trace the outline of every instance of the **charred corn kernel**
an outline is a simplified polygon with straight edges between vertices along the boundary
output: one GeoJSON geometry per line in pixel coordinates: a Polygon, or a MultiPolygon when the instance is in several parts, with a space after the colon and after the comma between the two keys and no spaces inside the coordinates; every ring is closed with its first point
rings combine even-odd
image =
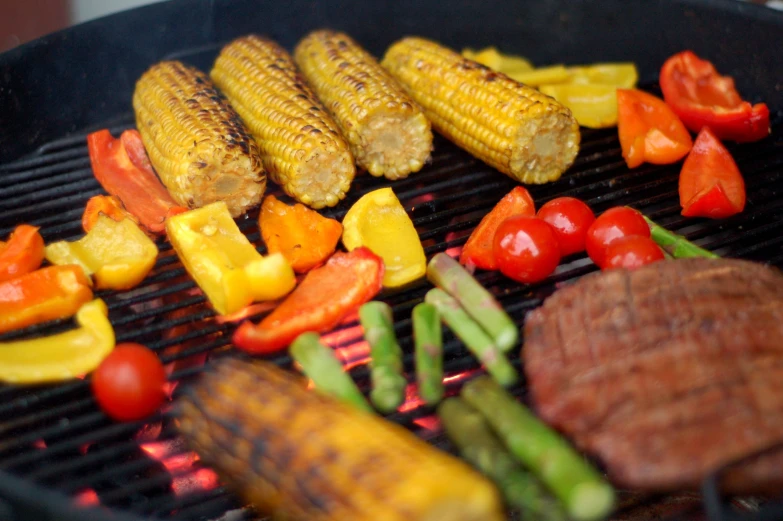
{"type": "Polygon", "coordinates": [[[224,202],[216,202],[199,209],[181,213],[166,220],[166,230],[172,245],[186,269],[206,295],[217,312],[223,315],[237,312],[254,301],[273,300],[283,296],[292,290],[295,285],[295,274],[281,253],[262,257],[242,233],[230,215],[224,202]]]}
{"type": "Polygon", "coordinates": [[[515,179],[525,183],[542,183],[556,180],[573,162],[578,152],[580,136],[578,124],[568,109],[548,96],[489,69],[433,42],[421,38],[409,37],[395,43],[387,51],[382,63],[404,86],[409,93],[422,107],[436,130],[475,156],[515,179]]]}
{"type": "Polygon", "coordinates": [[[239,216],[249,208],[259,203],[266,187],[266,176],[263,169],[258,148],[234,110],[214,87],[207,76],[195,69],[176,61],[165,61],[152,66],[137,82],[133,98],[137,126],[153,166],[174,200],[181,205],[190,208],[197,208],[216,201],[225,201],[233,217],[239,216]]]}
{"type": "Polygon", "coordinates": [[[281,185],[287,194],[299,201],[316,209],[337,204],[345,196],[355,175],[355,166],[348,146],[331,116],[327,113],[298,70],[289,54],[273,41],[252,35],[237,39],[222,49],[211,72],[212,79],[225,94],[248,126],[260,149],[263,162],[272,180],[281,185]]]}
{"type": "Polygon", "coordinates": [[[225,358],[180,400],[179,426],[189,444],[206,464],[213,466],[224,476],[228,485],[259,510],[275,519],[300,521],[501,521],[504,515],[498,493],[493,485],[460,460],[427,444],[402,427],[318,392],[306,390],[304,380],[267,362],[246,362],[225,358]]]}
{"type": "Polygon", "coordinates": [[[433,138],[430,124],[418,106],[368,52],[346,34],[328,30],[318,30],[309,34],[296,46],[294,59],[318,97],[333,116],[350,146],[357,164],[376,176],[382,176],[394,180],[407,177],[410,173],[419,171],[430,156],[433,138]]]}

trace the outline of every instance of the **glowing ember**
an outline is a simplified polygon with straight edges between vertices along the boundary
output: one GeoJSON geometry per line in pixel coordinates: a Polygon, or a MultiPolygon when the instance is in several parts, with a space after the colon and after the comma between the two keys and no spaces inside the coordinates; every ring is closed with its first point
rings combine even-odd
{"type": "MultiPolygon", "coordinates": [[[[469,234],[469,231],[459,231],[455,232],[450,232],[446,234],[445,239],[445,243],[459,238],[464,237],[469,234]]],[[[445,253],[450,256],[454,258],[458,258],[460,256],[463,246],[456,246],[446,250],[445,253]]]]}
{"type": "Polygon", "coordinates": [[[216,322],[222,324],[239,322],[249,317],[274,309],[280,301],[268,301],[266,302],[262,302],[250,305],[235,313],[227,315],[220,315],[215,318],[216,322]]]}
{"type": "Polygon", "coordinates": [[[413,423],[429,431],[438,431],[441,425],[439,419],[436,415],[428,416],[414,420],[413,423]]]}
{"type": "Polygon", "coordinates": [[[173,478],[172,483],[172,489],[176,495],[184,495],[207,491],[214,489],[219,485],[219,480],[217,474],[209,468],[202,468],[186,475],[173,478]]]}
{"type": "Polygon", "coordinates": [[[417,389],[417,385],[412,383],[407,385],[405,391],[405,400],[402,405],[398,409],[398,411],[403,413],[408,412],[415,409],[419,407],[425,403],[418,394],[417,389]]]}
{"type": "Polygon", "coordinates": [[[40,439],[36,440],[32,443],[32,444],[34,448],[43,450],[47,448],[47,445],[45,441],[46,440],[40,439]]]}
{"type": "Polygon", "coordinates": [[[475,373],[479,371],[479,369],[470,369],[459,373],[444,377],[443,381],[444,385],[447,385],[453,383],[459,382],[469,377],[475,373]]]}
{"type": "Polygon", "coordinates": [[[172,442],[168,441],[155,441],[152,442],[141,444],[140,448],[151,457],[161,462],[172,450],[172,442]]]}
{"type": "Polygon", "coordinates": [[[361,341],[347,346],[335,349],[335,354],[342,362],[346,371],[358,366],[368,364],[370,361],[370,349],[369,344],[365,341],[361,341]]]}
{"type": "Polygon", "coordinates": [[[172,476],[172,490],[178,495],[187,494],[211,490],[218,486],[218,478],[214,471],[206,468],[193,469],[200,457],[193,451],[182,452],[183,440],[178,440],[158,441],[142,444],[141,448],[152,458],[160,462],[172,476]]]}
{"type": "Polygon", "coordinates": [[[79,506],[84,507],[96,506],[100,504],[100,501],[96,491],[90,488],[82,491],[78,493],[74,496],[74,500],[75,504],[79,506]]]}
{"type": "Polygon", "coordinates": [[[352,343],[363,338],[363,329],[361,325],[355,325],[355,326],[339,329],[337,329],[325,334],[321,337],[323,342],[332,347],[338,347],[347,343],[352,343]]]}

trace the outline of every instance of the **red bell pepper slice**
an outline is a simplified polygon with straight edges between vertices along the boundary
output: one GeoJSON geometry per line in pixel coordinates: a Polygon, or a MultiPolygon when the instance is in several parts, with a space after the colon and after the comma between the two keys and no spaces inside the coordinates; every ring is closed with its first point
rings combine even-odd
{"type": "Polygon", "coordinates": [[[0,282],[5,281],[36,270],[41,264],[44,258],[44,242],[37,227],[23,224],[16,227],[10,236],[7,242],[0,242],[0,282]]]}
{"type": "Polygon", "coordinates": [[[668,164],[676,162],[687,154],[693,145],[690,134],[674,112],[668,107],[664,101],[648,93],[634,89],[617,89],[618,109],[618,130],[623,155],[629,168],[634,168],[645,162],[656,164],[668,164]]]}
{"type": "Polygon", "coordinates": [[[299,286],[271,313],[257,325],[247,321],[241,324],[233,336],[233,342],[240,349],[253,354],[271,353],[286,347],[302,333],[310,331],[323,332],[335,327],[350,313],[372,298],[381,290],[384,271],[383,260],[364,246],[347,253],[337,252],[324,265],[309,272],[299,286]]]}
{"type": "Polygon", "coordinates": [[[136,130],[125,131],[119,139],[114,139],[106,129],[88,135],[87,140],[92,167],[95,177],[107,192],[118,197],[129,212],[137,217],[142,226],[154,233],[164,233],[166,218],[186,211],[173,200],[152,169],[142,143],[140,135],[136,130]]]}
{"type": "Polygon", "coordinates": [[[498,266],[493,253],[493,242],[495,233],[502,222],[511,216],[520,215],[531,217],[535,216],[535,208],[533,200],[529,193],[524,187],[518,186],[513,189],[501,199],[491,211],[481,221],[471,234],[462,250],[460,257],[460,263],[464,265],[472,265],[478,268],[488,270],[497,270],[498,266]]]}
{"type": "Polygon", "coordinates": [[[760,103],[754,105],[742,100],[735,87],[734,80],[728,76],[720,76],[711,62],[701,59],[691,51],[684,51],[669,58],[663,65],[660,75],[660,84],[665,100],[680,118],[687,128],[694,132],[698,132],[707,125],[718,139],[745,142],[757,141],[770,134],[769,110],[766,104],[760,103]]]}
{"type": "Polygon", "coordinates": [[[683,165],[679,180],[679,193],[683,216],[694,217],[724,218],[741,212],[744,208],[746,200],[745,184],[737,165],[727,149],[720,142],[709,127],[705,127],[699,134],[691,152],[683,165]]]}

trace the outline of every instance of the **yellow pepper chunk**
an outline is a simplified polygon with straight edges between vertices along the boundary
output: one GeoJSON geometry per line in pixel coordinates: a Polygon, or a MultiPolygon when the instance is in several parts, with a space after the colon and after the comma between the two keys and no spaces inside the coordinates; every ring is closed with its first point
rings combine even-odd
{"type": "Polygon", "coordinates": [[[154,266],[158,253],[158,249],[154,242],[130,219],[123,219],[118,222],[100,213],[94,226],[83,238],[73,242],[61,241],[50,244],[45,249],[45,258],[54,265],[75,264],[81,266],[87,275],[93,275],[96,287],[100,289],[126,290],[139,284],[154,266]]]}
{"type": "Polygon", "coordinates": [[[108,317],[107,307],[100,298],[83,304],[74,316],[79,328],[47,337],[0,343],[0,381],[9,383],[26,384],[62,381],[82,375],[95,369],[112,350],[115,344],[115,335],[108,317]]]}
{"type": "Polygon", "coordinates": [[[543,85],[538,88],[541,92],[550,96],[569,108],[581,126],[592,128],[603,128],[616,126],[618,118],[617,107],[616,87],[612,85],[586,84],[559,84],[557,85],[543,85]]]}
{"type": "Polygon", "coordinates": [[[220,201],[168,218],[165,224],[169,239],[186,269],[204,292],[214,308],[221,315],[235,313],[255,301],[277,299],[290,292],[296,285],[295,275],[289,263],[278,253],[263,257],[241,232],[229,212],[225,202],[220,201]]]}
{"type": "Polygon", "coordinates": [[[391,188],[382,188],[364,195],[350,208],[343,221],[342,242],[349,251],[364,246],[383,259],[385,267],[383,287],[398,287],[422,277],[426,271],[426,259],[422,245],[413,223],[391,188]]]}
{"type": "Polygon", "coordinates": [[[553,66],[537,68],[526,72],[510,72],[506,74],[515,80],[530,86],[537,86],[545,84],[554,84],[567,82],[570,78],[570,74],[564,65],[553,65],[553,66]]]}
{"type": "Polygon", "coordinates": [[[501,54],[495,47],[488,47],[479,51],[477,51],[467,48],[462,51],[463,58],[464,57],[482,64],[494,70],[505,73],[514,72],[523,72],[532,70],[533,66],[529,61],[524,58],[518,56],[501,54]]]}
{"type": "Polygon", "coordinates": [[[595,84],[612,85],[619,88],[634,88],[638,80],[638,72],[634,63],[626,62],[620,62],[616,63],[602,63],[590,65],[568,67],[567,69],[570,75],[569,83],[586,84],[595,84]]]}

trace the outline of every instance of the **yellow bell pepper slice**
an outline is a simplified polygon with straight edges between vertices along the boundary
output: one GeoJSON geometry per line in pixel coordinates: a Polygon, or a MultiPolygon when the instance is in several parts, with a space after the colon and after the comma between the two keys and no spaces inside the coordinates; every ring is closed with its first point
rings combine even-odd
{"type": "Polygon", "coordinates": [[[391,188],[382,188],[364,195],[348,211],[343,221],[342,242],[349,251],[364,246],[383,259],[385,268],[383,287],[398,287],[421,278],[426,273],[426,259],[422,245],[413,223],[391,188]]]}
{"type": "Polygon", "coordinates": [[[522,57],[499,53],[495,47],[488,47],[479,51],[477,51],[467,48],[462,51],[462,56],[466,58],[482,64],[494,70],[505,73],[514,72],[524,72],[532,70],[533,66],[529,61],[522,57]]]}
{"type": "Polygon", "coordinates": [[[506,74],[513,79],[527,85],[536,87],[545,84],[554,84],[567,82],[571,77],[566,67],[562,65],[553,65],[553,66],[537,68],[526,72],[510,72],[506,74]]]}
{"type": "Polygon", "coordinates": [[[158,254],[158,249],[154,242],[130,219],[115,220],[100,213],[94,226],[83,238],[73,242],[61,241],[50,244],[45,249],[45,258],[54,265],[75,264],[81,266],[87,275],[94,275],[96,288],[103,289],[126,290],[138,285],[147,275],[154,265],[158,254]]]}
{"type": "Polygon", "coordinates": [[[83,304],[74,316],[79,328],[47,337],[6,342],[0,343],[0,381],[8,383],[23,384],[54,382],[70,379],[87,373],[95,369],[112,350],[115,344],[114,331],[108,317],[107,307],[100,298],[83,304]]]}
{"type": "Polygon", "coordinates": [[[166,229],[170,241],[186,269],[203,291],[217,312],[222,315],[235,313],[255,301],[278,299],[291,291],[296,285],[295,275],[288,261],[279,253],[263,257],[241,232],[229,212],[225,202],[220,201],[167,218],[166,229]]]}
{"type": "Polygon", "coordinates": [[[628,62],[620,62],[616,63],[602,63],[590,65],[568,67],[567,70],[570,75],[569,83],[584,84],[596,84],[611,85],[620,88],[634,88],[638,80],[638,71],[634,63],[628,62]]]}
{"type": "Polygon", "coordinates": [[[581,126],[591,128],[603,128],[616,126],[618,118],[617,107],[616,87],[612,85],[582,84],[560,84],[558,85],[543,85],[538,88],[541,92],[552,97],[570,109],[581,126]]]}

